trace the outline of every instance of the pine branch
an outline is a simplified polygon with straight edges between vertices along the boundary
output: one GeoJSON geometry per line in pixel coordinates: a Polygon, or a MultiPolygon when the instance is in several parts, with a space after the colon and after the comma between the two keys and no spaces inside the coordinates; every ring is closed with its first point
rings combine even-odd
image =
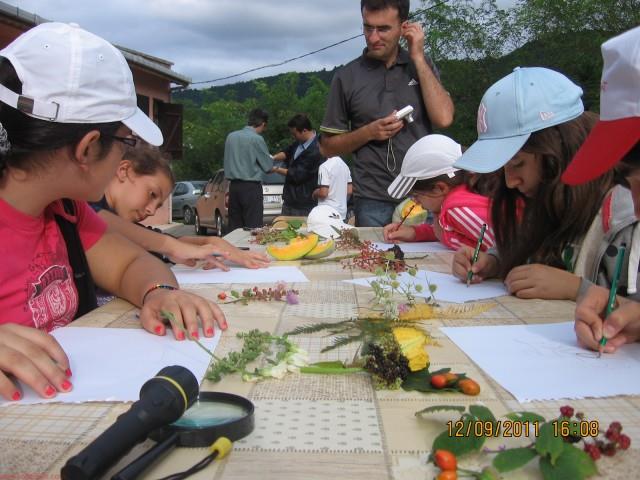
{"type": "Polygon", "coordinates": [[[363,340],[363,334],[351,336],[345,336],[335,337],[333,343],[329,346],[325,347],[321,350],[321,354],[337,348],[348,345],[354,342],[359,342],[363,340]]]}
{"type": "Polygon", "coordinates": [[[343,325],[347,323],[353,323],[353,320],[349,319],[344,321],[336,322],[322,322],[314,324],[309,325],[299,326],[288,332],[284,335],[290,336],[315,333],[320,332],[324,330],[329,330],[338,326],[343,325]]]}

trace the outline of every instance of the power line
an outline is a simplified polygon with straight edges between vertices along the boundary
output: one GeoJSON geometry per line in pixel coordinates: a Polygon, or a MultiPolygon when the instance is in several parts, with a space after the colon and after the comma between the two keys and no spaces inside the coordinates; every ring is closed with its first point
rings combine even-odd
{"type": "MultiPolygon", "coordinates": [[[[250,73],[264,69],[285,65],[286,64],[306,57],[334,47],[365,35],[361,33],[321,48],[277,63],[274,63],[253,68],[236,74],[231,75],[210,80],[203,81],[191,82],[191,85],[196,85],[208,83],[213,83],[238,77],[250,73]]],[[[428,11],[442,5],[446,4],[450,0],[443,0],[427,8],[415,11],[409,15],[409,21],[420,14],[428,11]]],[[[183,89],[183,87],[178,87],[177,90],[183,89]]]]}

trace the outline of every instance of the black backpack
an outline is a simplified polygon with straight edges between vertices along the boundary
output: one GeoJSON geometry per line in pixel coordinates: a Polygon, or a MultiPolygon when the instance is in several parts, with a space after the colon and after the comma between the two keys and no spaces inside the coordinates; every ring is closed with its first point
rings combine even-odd
{"type": "MultiPolygon", "coordinates": [[[[74,320],[98,307],[95,286],[90,271],[85,253],[79,235],[76,224],[59,215],[55,215],[55,218],[66,244],[69,262],[74,276],[74,281],[78,294],[79,304],[74,320]]],[[[76,210],[74,202],[69,199],[63,199],[64,210],[68,215],[76,216],[76,210]]]]}

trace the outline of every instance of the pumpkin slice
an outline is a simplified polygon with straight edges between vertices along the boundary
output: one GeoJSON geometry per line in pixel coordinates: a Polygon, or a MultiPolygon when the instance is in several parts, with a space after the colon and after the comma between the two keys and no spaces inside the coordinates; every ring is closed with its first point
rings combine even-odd
{"type": "Polygon", "coordinates": [[[317,244],[319,238],[317,234],[308,234],[310,235],[297,237],[289,241],[288,245],[281,246],[277,245],[271,245],[267,246],[266,250],[268,254],[277,260],[287,261],[300,259],[312,250],[317,244]]]}

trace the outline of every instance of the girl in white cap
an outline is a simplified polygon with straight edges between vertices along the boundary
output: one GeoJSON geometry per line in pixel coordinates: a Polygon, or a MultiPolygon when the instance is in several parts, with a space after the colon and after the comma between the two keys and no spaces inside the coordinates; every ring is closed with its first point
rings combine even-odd
{"type": "Polygon", "coordinates": [[[402,241],[439,241],[449,248],[455,250],[464,245],[475,247],[484,224],[488,225],[481,243],[482,252],[494,246],[494,235],[490,223],[490,199],[486,196],[490,190],[490,177],[484,176],[472,175],[453,166],[462,154],[461,146],[449,137],[438,134],[431,134],[421,138],[410,147],[403,161],[401,172],[388,188],[389,195],[394,198],[403,198],[408,194],[434,216],[432,224],[422,224],[413,226],[401,225],[397,222],[386,225],[383,230],[385,241],[395,242],[402,241]]]}
{"type": "Polygon", "coordinates": [[[269,261],[264,253],[255,251],[242,251],[220,237],[200,236],[184,236],[179,238],[133,224],[142,221],[156,212],[172,191],[175,181],[168,159],[157,148],[148,146],[139,147],[129,149],[117,168],[116,175],[107,186],[103,198],[97,202],[89,202],[93,209],[106,221],[110,228],[167,261],[194,266],[197,260],[203,260],[203,268],[219,268],[227,272],[230,268],[221,261],[226,259],[248,268],[261,268],[269,265],[269,261]],[[216,258],[211,254],[222,255],[216,258]]]}
{"type": "MultiPolygon", "coordinates": [[[[550,69],[534,67],[517,69],[490,87],[484,95],[478,111],[477,125],[479,138],[456,163],[457,167],[478,172],[502,171],[501,181],[493,196],[492,213],[497,249],[481,254],[472,266],[473,250],[463,247],[454,256],[453,273],[464,281],[472,271],[474,283],[492,277],[502,277],[510,293],[522,298],[565,299],[574,300],[592,284],[610,285],[615,271],[615,257],[607,254],[608,246],[626,243],[631,247],[634,230],[637,224],[629,191],[614,185],[612,173],[605,174],[582,186],[572,187],[563,184],[559,178],[597,121],[597,115],[585,111],[581,100],[582,89],[561,74],[550,69]]],[[[636,294],[638,262],[629,267],[629,250],[620,284],[630,294],[636,294]]]]}
{"type": "MultiPolygon", "coordinates": [[[[139,137],[153,145],[162,144],[162,134],[154,123],[138,109],[132,75],[122,54],[108,42],[76,26],[57,23],[44,23],[26,32],[0,52],[0,250],[3,259],[0,277],[0,396],[18,401],[23,393],[8,375],[13,375],[43,397],[51,398],[72,388],[69,359],[48,332],[71,321],[96,305],[93,283],[141,307],[140,318],[143,328],[157,335],[164,335],[167,328],[159,315],[162,310],[168,311],[190,332],[197,333],[199,318],[205,336],[213,336],[215,323],[226,329],[225,315],[212,302],[180,290],[173,274],[162,262],[119,235],[108,232],[106,225],[85,202],[99,200],[122,158],[126,147],[135,145],[139,137]]],[[[185,339],[182,330],[174,329],[174,336],[185,339]]]]}

